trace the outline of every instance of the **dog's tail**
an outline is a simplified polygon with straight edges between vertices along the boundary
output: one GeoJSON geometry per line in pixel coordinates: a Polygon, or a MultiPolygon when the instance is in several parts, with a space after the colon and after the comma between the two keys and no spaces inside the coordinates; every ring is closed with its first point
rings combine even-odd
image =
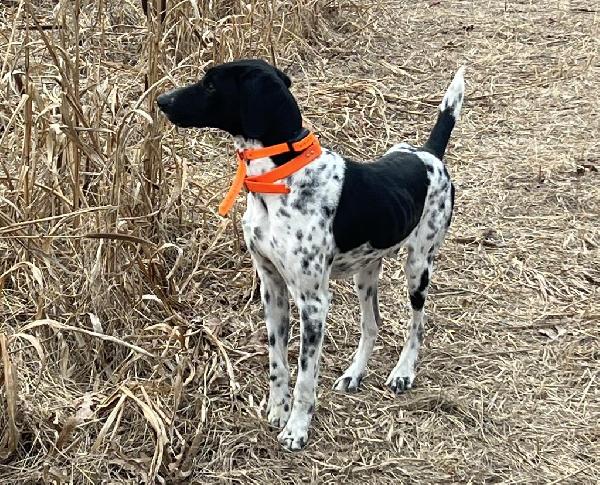
{"type": "Polygon", "coordinates": [[[440,159],[443,157],[452,131],[459,116],[462,107],[464,96],[464,74],[465,68],[463,65],[456,73],[453,80],[449,86],[439,107],[439,112],[437,120],[424,147],[440,159]]]}

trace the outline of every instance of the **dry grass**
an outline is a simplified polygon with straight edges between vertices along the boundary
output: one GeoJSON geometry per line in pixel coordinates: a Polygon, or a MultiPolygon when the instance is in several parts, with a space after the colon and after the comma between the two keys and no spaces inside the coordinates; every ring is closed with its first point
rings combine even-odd
{"type": "MultiPolygon", "coordinates": [[[[600,481],[599,296],[600,220],[599,12],[583,1],[519,2],[361,2],[316,0],[257,2],[170,2],[161,17],[161,1],[0,0],[0,422],[0,479],[4,483],[60,482],[277,483],[399,482],[592,483],[600,481]],[[432,282],[428,325],[416,390],[394,399],[382,385],[398,354],[408,316],[401,261],[387,261],[380,294],[385,324],[362,392],[348,397],[329,390],[358,342],[358,308],[350,283],[337,281],[321,374],[320,401],[308,449],[293,455],[281,451],[263,416],[267,386],[265,333],[252,270],[236,222],[242,203],[230,223],[220,220],[215,209],[233,168],[231,143],[220,134],[177,132],[158,117],[152,105],[156,92],[198,77],[206,64],[242,56],[261,56],[288,70],[305,115],[327,145],[355,158],[373,158],[396,140],[423,141],[432,123],[435,106],[457,65],[467,63],[468,99],[449,148],[448,164],[458,187],[456,217],[432,282]]],[[[291,353],[297,354],[297,323],[291,353]]]]}

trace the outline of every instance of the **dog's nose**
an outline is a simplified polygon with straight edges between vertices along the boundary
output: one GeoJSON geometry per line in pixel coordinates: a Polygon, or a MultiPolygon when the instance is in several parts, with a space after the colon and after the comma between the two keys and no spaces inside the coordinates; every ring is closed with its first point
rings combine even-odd
{"type": "Polygon", "coordinates": [[[157,97],[157,103],[160,109],[164,111],[168,109],[172,104],[173,100],[173,96],[171,96],[168,92],[157,97]]]}

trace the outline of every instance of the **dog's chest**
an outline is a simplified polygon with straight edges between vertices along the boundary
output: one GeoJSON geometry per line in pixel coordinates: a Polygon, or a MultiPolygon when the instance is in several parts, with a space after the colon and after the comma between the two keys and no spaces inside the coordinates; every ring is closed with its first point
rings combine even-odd
{"type": "Polygon", "coordinates": [[[292,189],[287,195],[250,193],[247,202],[247,209],[243,218],[244,235],[248,248],[254,255],[265,258],[275,265],[281,274],[290,278],[306,276],[309,272],[315,274],[322,270],[328,257],[333,257],[335,246],[332,230],[333,221],[344,177],[344,161],[338,156],[325,151],[319,158],[281,182],[285,182],[292,189]]]}

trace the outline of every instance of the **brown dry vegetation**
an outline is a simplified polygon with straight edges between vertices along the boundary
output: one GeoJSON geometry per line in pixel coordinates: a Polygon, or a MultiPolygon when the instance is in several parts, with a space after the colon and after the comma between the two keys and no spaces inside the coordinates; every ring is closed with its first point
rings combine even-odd
{"type": "MultiPolygon", "coordinates": [[[[5,483],[139,483],[281,483],[395,482],[596,483],[600,480],[599,302],[600,272],[599,12],[586,1],[374,1],[171,1],[161,16],[161,0],[0,0],[0,482],[5,483]],[[446,160],[457,185],[456,217],[433,278],[425,343],[415,389],[395,399],[382,386],[400,351],[408,316],[401,261],[387,261],[380,290],[384,324],[362,393],[346,396],[329,390],[358,342],[358,307],[350,282],[336,282],[321,373],[320,402],[307,450],[292,455],[281,450],[263,416],[267,386],[265,335],[254,275],[237,224],[243,201],[230,221],[220,220],[215,210],[233,169],[232,144],[219,133],[178,132],[159,118],[152,104],[158,91],[198,78],[207,64],[244,56],[260,56],[289,71],[304,115],[325,144],[355,158],[371,159],[397,141],[422,142],[431,126],[440,97],[457,65],[467,64],[467,100],[446,160]]],[[[297,354],[297,321],[290,351],[297,354]]]]}

